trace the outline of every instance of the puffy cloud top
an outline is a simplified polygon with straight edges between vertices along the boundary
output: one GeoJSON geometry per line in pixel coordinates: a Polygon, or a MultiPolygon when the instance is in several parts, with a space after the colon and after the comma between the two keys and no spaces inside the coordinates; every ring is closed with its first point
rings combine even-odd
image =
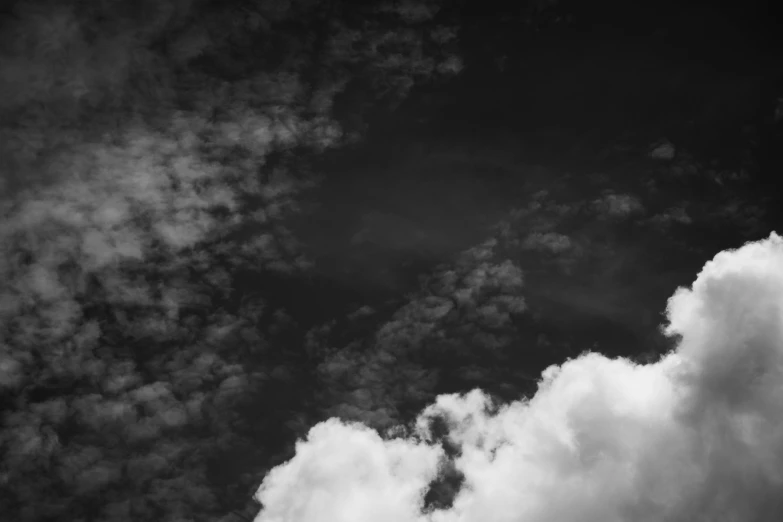
{"type": "Polygon", "coordinates": [[[783,239],[774,233],[767,239],[719,254],[705,266],[690,288],[679,288],[669,300],[667,334],[680,337],[677,349],[655,362],[643,365],[590,352],[543,371],[535,397],[497,406],[479,389],[463,395],[443,395],[421,413],[407,437],[385,438],[369,428],[332,419],[313,427],[306,439],[298,443],[295,457],[269,473],[256,494],[263,507],[255,522],[342,522],[365,521],[427,522],[754,521],[779,520],[783,514],[783,330],[783,239]],[[465,477],[452,505],[435,510],[424,505],[428,485],[450,465],[465,477]],[[431,432],[432,420],[438,418],[449,428],[444,438],[431,432]]]}

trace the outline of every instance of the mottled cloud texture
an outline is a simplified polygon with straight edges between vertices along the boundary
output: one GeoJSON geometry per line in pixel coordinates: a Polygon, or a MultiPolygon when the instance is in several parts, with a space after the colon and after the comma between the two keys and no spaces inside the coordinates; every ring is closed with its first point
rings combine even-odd
{"type": "Polygon", "coordinates": [[[730,521],[780,520],[783,515],[783,332],[783,238],[773,233],[768,239],[719,254],[704,266],[691,288],[679,288],[668,301],[666,332],[681,339],[676,349],[653,364],[638,364],[589,352],[543,372],[537,393],[530,399],[496,407],[480,389],[464,395],[441,396],[422,412],[407,436],[389,438],[359,424],[346,424],[334,419],[317,425],[297,447],[296,456],[267,475],[256,495],[264,506],[256,522],[411,522],[730,521]],[[424,510],[424,497],[429,483],[451,465],[464,475],[464,482],[450,508],[424,510]],[[446,420],[448,444],[430,429],[434,418],[446,420]]]}

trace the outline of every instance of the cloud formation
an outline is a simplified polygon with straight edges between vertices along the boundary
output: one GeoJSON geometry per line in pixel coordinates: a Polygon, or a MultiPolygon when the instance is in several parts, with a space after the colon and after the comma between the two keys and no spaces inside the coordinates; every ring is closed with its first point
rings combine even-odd
{"type": "Polygon", "coordinates": [[[400,437],[383,436],[359,424],[347,424],[333,419],[313,427],[306,440],[298,442],[296,456],[269,473],[256,494],[263,507],[255,522],[292,522],[317,520],[325,522],[384,521],[406,522],[713,521],[748,521],[779,520],[783,514],[783,376],[783,239],[774,233],[767,239],[719,254],[705,265],[690,288],[679,288],[668,301],[666,333],[680,339],[677,348],[654,363],[640,364],[589,353],[544,370],[534,397],[503,405],[494,405],[483,391],[439,396],[400,437]],[[448,468],[465,477],[451,505],[437,509],[424,506],[428,485],[448,468]],[[435,419],[447,427],[445,437],[432,428],[435,419]]]}

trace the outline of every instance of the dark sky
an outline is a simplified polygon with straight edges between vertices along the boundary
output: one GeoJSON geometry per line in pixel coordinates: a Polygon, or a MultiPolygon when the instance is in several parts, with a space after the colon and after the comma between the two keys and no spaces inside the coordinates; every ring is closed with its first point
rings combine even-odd
{"type": "Polygon", "coordinates": [[[780,219],[781,132],[774,105],[783,92],[781,53],[766,5],[745,2],[719,8],[708,2],[572,2],[534,7],[497,1],[447,2],[436,16],[424,2],[349,2],[63,2],[19,2],[0,41],[0,143],[4,188],[0,221],[0,519],[194,522],[448,522],[781,520],[783,336],[780,219]],[[459,24],[459,40],[450,41],[435,24],[459,24]],[[344,143],[338,129],[357,133],[355,142],[344,143]]]}

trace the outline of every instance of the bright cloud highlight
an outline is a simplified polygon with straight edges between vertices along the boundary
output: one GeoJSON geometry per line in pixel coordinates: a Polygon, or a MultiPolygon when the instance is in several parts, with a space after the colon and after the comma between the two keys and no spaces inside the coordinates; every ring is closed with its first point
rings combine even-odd
{"type": "Polygon", "coordinates": [[[681,338],[677,349],[657,362],[645,365],[589,353],[544,371],[535,397],[496,407],[480,389],[464,395],[441,396],[420,414],[408,437],[385,438],[369,428],[332,419],[312,428],[307,439],[298,443],[296,456],[267,475],[256,496],[264,505],[255,522],[468,522],[773,521],[783,518],[783,282],[783,239],[774,233],[767,239],[719,254],[705,266],[690,289],[679,288],[669,300],[667,333],[681,338]],[[424,499],[430,483],[448,467],[447,459],[465,478],[450,508],[426,509],[424,499]],[[448,443],[430,431],[435,417],[446,422],[448,443]]]}

